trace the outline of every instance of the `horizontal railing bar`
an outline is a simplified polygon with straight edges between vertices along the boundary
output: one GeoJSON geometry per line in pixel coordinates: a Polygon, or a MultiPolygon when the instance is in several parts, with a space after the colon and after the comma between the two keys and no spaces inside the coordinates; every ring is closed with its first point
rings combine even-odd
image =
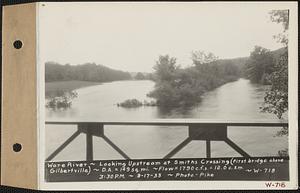
{"type": "Polygon", "coordinates": [[[192,120],[194,119],[189,120],[173,119],[174,120],[166,119],[162,119],[164,120],[158,119],[160,120],[146,121],[48,121],[44,122],[47,124],[64,125],[73,125],[85,123],[91,123],[107,125],[145,125],[170,126],[180,126],[201,125],[215,125],[236,126],[253,126],[274,127],[279,127],[288,126],[288,122],[285,120],[253,120],[239,121],[241,120],[236,121],[216,120],[192,120]]]}

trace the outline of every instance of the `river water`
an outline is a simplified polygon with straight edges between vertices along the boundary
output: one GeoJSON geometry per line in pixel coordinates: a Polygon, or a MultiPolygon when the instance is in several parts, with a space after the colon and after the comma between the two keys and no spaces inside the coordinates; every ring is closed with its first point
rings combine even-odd
{"type": "MultiPolygon", "coordinates": [[[[157,107],[143,107],[126,109],[115,105],[127,99],[150,100],[146,95],[154,88],[154,82],[146,80],[144,81],[119,81],[93,86],[77,89],[78,97],[74,100],[71,109],[56,111],[46,109],[46,120],[102,121],[121,120],[141,120],[145,121],[149,120],[167,118],[215,119],[234,120],[244,120],[277,119],[274,115],[260,112],[259,108],[263,101],[264,94],[267,88],[266,86],[253,84],[243,78],[236,81],[228,83],[218,88],[203,95],[202,102],[193,108],[187,109],[161,109],[157,107]]],[[[105,126],[105,134],[131,158],[137,159],[158,158],[162,158],[177,145],[183,141],[188,135],[187,127],[177,126],[168,127],[164,126],[105,126]]],[[[270,156],[277,155],[278,150],[286,149],[288,145],[287,137],[275,137],[276,132],[281,128],[253,127],[229,127],[228,132],[229,138],[241,147],[244,151],[253,156],[270,156]]],[[[72,125],[68,126],[46,125],[46,156],[52,152],[76,131],[76,127],[72,125]]],[[[78,138],[73,141],[69,146],[54,158],[54,160],[84,160],[86,147],[85,144],[85,137],[82,133],[78,138]]],[[[94,159],[123,159],[119,154],[100,138],[94,136],[94,159]]],[[[193,141],[184,148],[173,157],[184,158],[205,157],[205,141],[193,141]]],[[[219,157],[240,156],[224,142],[220,141],[213,141],[211,145],[212,151],[212,157],[219,157]]]]}

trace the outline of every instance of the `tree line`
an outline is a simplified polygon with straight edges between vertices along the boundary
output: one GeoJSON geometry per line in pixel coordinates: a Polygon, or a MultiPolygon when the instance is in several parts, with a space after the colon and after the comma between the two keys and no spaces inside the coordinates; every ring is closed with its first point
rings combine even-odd
{"type": "Polygon", "coordinates": [[[136,80],[154,80],[154,77],[152,73],[147,73],[137,72],[139,73],[135,73],[137,74],[132,77],[136,80]]]}
{"type": "Polygon", "coordinates": [[[274,71],[276,71],[276,65],[284,54],[287,54],[287,47],[284,47],[274,51],[264,48],[260,46],[255,46],[253,50],[250,54],[250,56],[247,60],[244,67],[244,74],[245,78],[247,78],[253,83],[268,85],[272,84],[270,76],[271,76],[274,71]]]}
{"type": "Polygon", "coordinates": [[[94,63],[89,63],[78,65],[72,65],[68,64],[62,65],[58,63],[52,62],[47,62],[45,65],[45,82],[62,81],[77,80],[84,81],[103,82],[107,82],[121,80],[127,80],[132,79],[132,78],[129,72],[125,72],[120,70],[115,70],[102,65],[98,65],[94,63]]]}
{"type": "Polygon", "coordinates": [[[204,93],[228,82],[236,80],[241,76],[241,70],[242,68],[231,60],[218,60],[214,54],[201,51],[192,52],[192,57],[193,65],[184,69],[176,63],[176,58],[165,55],[159,57],[154,68],[154,77],[155,85],[154,90],[149,93],[148,96],[156,99],[158,106],[174,107],[185,106],[191,106],[201,101],[201,97],[204,93]]]}

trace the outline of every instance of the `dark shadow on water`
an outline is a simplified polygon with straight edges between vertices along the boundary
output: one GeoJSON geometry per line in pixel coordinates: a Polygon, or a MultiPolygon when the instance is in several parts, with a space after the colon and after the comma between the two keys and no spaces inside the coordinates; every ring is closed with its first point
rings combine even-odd
{"type": "Polygon", "coordinates": [[[182,118],[189,117],[191,115],[192,111],[195,107],[196,106],[192,106],[174,107],[169,107],[171,106],[165,107],[161,106],[159,107],[158,108],[158,117],[165,118],[182,118]]]}

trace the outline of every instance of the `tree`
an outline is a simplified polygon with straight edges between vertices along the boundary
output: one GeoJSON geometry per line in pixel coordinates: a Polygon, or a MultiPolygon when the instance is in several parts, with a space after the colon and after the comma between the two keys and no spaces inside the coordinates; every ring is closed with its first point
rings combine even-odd
{"type": "Polygon", "coordinates": [[[213,61],[209,63],[197,63],[193,66],[185,68],[180,68],[180,66],[176,64],[176,59],[167,55],[165,56],[160,56],[154,68],[155,70],[154,76],[155,86],[153,91],[148,94],[149,97],[155,98],[158,106],[173,107],[186,107],[194,105],[201,101],[201,96],[207,91],[215,88],[230,81],[236,80],[239,75],[237,66],[232,64],[230,61],[226,61],[226,64],[221,64],[217,61],[213,61]]]}
{"type": "Polygon", "coordinates": [[[271,21],[274,22],[281,24],[282,24],[283,28],[283,32],[280,33],[274,36],[275,39],[277,39],[277,41],[287,46],[288,44],[288,35],[289,21],[289,10],[271,10],[273,11],[269,12],[271,21]]]}
{"type": "Polygon", "coordinates": [[[146,78],[144,74],[140,72],[138,72],[135,76],[134,78],[137,80],[145,80],[145,78],[146,78]]]}
{"type": "Polygon", "coordinates": [[[162,105],[163,106],[171,106],[177,103],[178,101],[175,89],[176,78],[178,71],[180,68],[176,63],[176,58],[170,57],[167,55],[163,56],[159,56],[159,58],[154,67],[155,72],[154,77],[155,75],[155,82],[156,82],[154,90],[149,93],[148,96],[156,99],[158,104],[162,105]]]}
{"type": "Polygon", "coordinates": [[[194,64],[197,65],[208,63],[210,63],[217,60],[219,58],[212,53],[211,52],[207,53],[206,53],[203,51],[197,50],[199,51],[192,51],[192,57],[191,57],[194,64]]]}
{"type": "Polygon", "coordinates": [[[173,80],[175,76],[177,71],[180,67],[179,65],[176,65],[176,58],[172,57],[170,57],[167,55],[163,56],[159,56],[159,58],[154,67],[156,79],[158,81],[169,81],[173,80]]]}
{"type": "Polygon", "coordinates": [[[268,76],[272,73],[275,62],[270,50],[267,49],[259,46],[255,46],[254,50],[252,51],[248,60],[247,60],[245,68],[246,77],[250,79],[250,81],[254,83],[258,83],[267,84],[268,82],[268,76]]]}
{"type": "Polygon", "coordinates": [[[265,96],[264,99],[264,104],[261,108],[263,112],[273,113],[274,114],[280,119],[281,119],[283,114],[288,110],[288,67],[287,63],[288,59],[288,55],[286,51],[280,58],[280,59],[275,66],[274,72],[270,75],[269,79],[271,83],[271,89],[267,91],[265,96]]]}
{"type": "Polygon", "coordinates": [[[264,99],[264,103],[261,108],[263,112],[274,113],[280,120],[283,115],[288,109],[288,48],[287,50],[288,44],[288,38],[287,34],[289,23],[289,10],[273,10],[270,13],[271,22],[272,21],[283,25],[283,32],[274,37],[285,46],[284,52],[281,55],[275,66],[274,71],[271,73],[269,78],[271,83],[271,87],[269,91],[267,91],[264,99]]]}
{"type": "Polygon", "coordinates": [[[200,86],[195,84],[196,82],[193,77],[190,69],[181,69],[179,65],[176,64],[176,58],[170,57],[168,55],[160,56],[154,68],[155,70],[155,82],[156,82],[154,90],[149,93],[148,96],[156,99],[158,106],[172,107],[189,106],[197,102],[201,99],[200,97],[203,93],[203,88],[200,86]]]}
{"type": "MultiPolygon", "coordinates": [[[[270,76],[271,87],[269,91],[266,92],[264,99],[264,103],[261,108],[263,112],[266,112],[274,114],[280,119],[282,119],[284,113],[288,111],[288,48],[288,36],[287,34],[289,26],[289,10],[273,10],[270,13],[271,22],[272,21],[283,25],[283,32],[273,37],[278,40],[277,41],[282,43],[285,47],[285,49],[279,60],[276,64],[273,72],[270,76]]],[[[288,127],[284,127],[284,128],[280,130],[277,134],[279,136],[288,135],[288,127]]],[[[278,152],[279,155],[287,155],[287,149],[278,152]]]]}

